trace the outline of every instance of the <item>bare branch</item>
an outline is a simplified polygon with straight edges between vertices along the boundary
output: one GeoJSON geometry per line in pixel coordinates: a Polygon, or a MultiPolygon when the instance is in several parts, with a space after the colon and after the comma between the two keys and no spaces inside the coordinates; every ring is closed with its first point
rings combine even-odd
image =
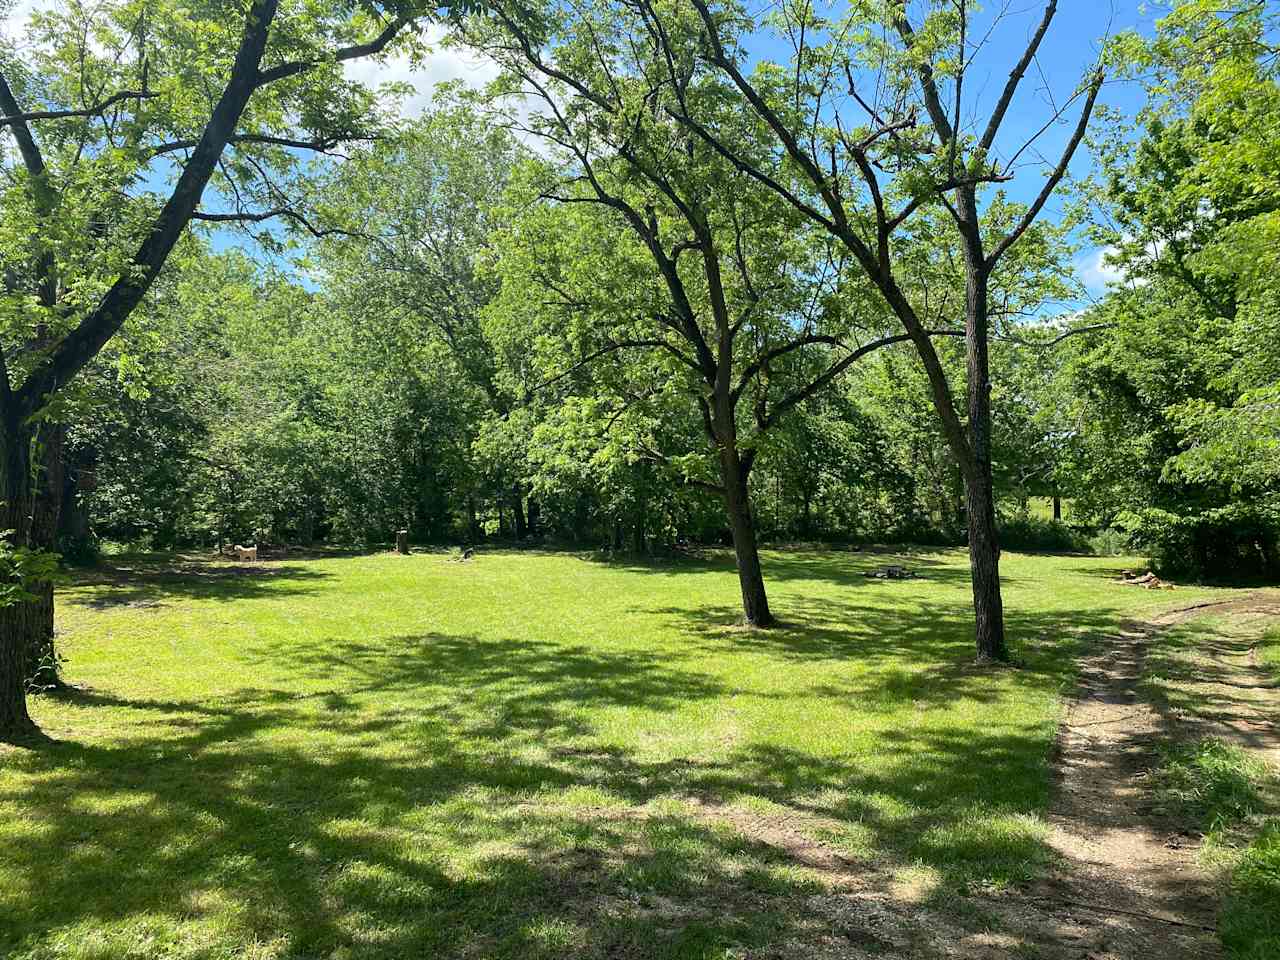
{"type": "Polygon", "coordinates": [[[338,49],[331,56],[306,60],[287,62],[259,72],[256,77],[255,86],[260,87],[312,69],[321,63],[332,61],[341,62],[373,55],[382,51],[412,21],[405,17],[398,17],[387,26],[378,36],[367,42],[338,49]]]}
{"type": "Polygon", "coordinates": [[[127,90],[121,91],[90,107],[74,109],[23,112],[9,111],[8,115],[0,116],[0,127],[37,121],[93,117],[100,115],[113,105],[128,100],[141,100],[154,98],[160,94],[153,91],[140,91],[127,90]]]}
{"type": "Polygon", "coordinates": [[[1072,158],[1086,132],[1105,75],[1099,70],[1089,85],[1087,98],[1072,136],[1064,149],[1057,166],[1046,180],[1039,194],[1015,227],[1001,240],[986,261],[987,269],[993,267],[1004,253],[1021,237],[1034,221],[1065,174],[1072,158]]]}

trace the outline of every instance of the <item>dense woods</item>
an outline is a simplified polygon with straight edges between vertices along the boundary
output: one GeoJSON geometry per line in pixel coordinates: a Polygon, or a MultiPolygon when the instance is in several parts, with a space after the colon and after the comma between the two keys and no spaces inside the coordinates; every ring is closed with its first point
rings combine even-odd
{"type": "Polygon", "coordinates": [[[971,552],[979,654],[1005,659],[998,568],[999,549],[1142,550],[1163,570],[1193,577],[1275,577],[1280,571],[1280,109],[1273,9],[1180,3],[1151,36],[1116,35],[1048,98],[1026,74],[1054,29],[1054,2],[1019,25],[1014,52],[982,61],[965,37],[980,27],[966,4],[860,4],[830,20],[806,3],[783,3],[766,22],[731,4],[633,2],[436,8],[258,3],[235,14],[134,1],[37,13],[28,44],[0,46],[4,289],[0,319],[0,532],[0,730],[25,723],[19,686],[56,684],[50,555],[84,563],[110,543],[155,549],[388,544],[402,528],[420,545],[504,540],[646,555],[706,543],[735,549],[746,620],[762,627],[774,620],[758,555],[760,541],[967,543],[971,552]],[[429,62],[420,28],[431,22],[500,72],[487,89],[441,84],[421,118],[397,118],[399,92],[349,80],[342,63],[391,51],[429,62]],[[1115,283],[1089,298],[1076,272],[1086,251],[1099,250],[1115,283]],[[1140,86],[1143,106],[1130,116],[1104,106],[1110,81],[1140,86]],[[969,70],[1002,78],[980,98],[969,70]],[[752,44],[769,30],[780,39],[766,58],[752,44]]]}

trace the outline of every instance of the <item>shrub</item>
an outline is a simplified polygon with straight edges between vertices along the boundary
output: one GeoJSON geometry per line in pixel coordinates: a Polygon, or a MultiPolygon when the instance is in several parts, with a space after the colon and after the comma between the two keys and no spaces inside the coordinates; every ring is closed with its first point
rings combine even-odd
{"type": "Polygon", "coordinates": [[[1154,566],[1164,574],[1220,579],[1260,577],[1270,579],[1280,578],[1280,518],[1267,508],[1241,504],[1233,505],[1186,513],[1150,508],[1122,513],[1116,519],[1116,525],[1129,535],[1134,545],[1149,552],[1154,566]]]}
{"type": "Polygon", "coordinates": [[[1027,515],[1020,515],[1002,520],[999,527],[1000,544],[1004,548],[1020,551],[1035,552],[1090,552],[1089,540],[1084,534],[1061,521],[1034,517],[1027,515]]]}

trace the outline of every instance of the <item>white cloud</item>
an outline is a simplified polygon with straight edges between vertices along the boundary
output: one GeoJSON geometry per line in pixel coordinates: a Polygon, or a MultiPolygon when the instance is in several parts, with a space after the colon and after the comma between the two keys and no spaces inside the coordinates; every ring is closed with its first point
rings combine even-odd
{"type": "Polygon", "coordinates": [[[443,26],[433,25],[426,30],[426,38],[432,50],[417,67],[404,55],[392,57],[381,63],[369,58],[345,62],[344,73],[350,79],[374,87],[387,83],[407,83],[416,91],[402,102],[402,114],[407,117],[418,117],[429,107],[436,87],[447,81],[460,80],[470,87],[482,87],[499,75],[498,65],[486,57],[442,44],[447,32],[443,26]]]}
{"type": "Polygon", "coordinates": [[[25,31],[29,16],[37,9],[46,8],[52,5],[46,0],[18,0],[10,5],[4,3],[0,0],[0,37],[16,43],[21,39],[25,31]]]}
{"type": "Polygon", "coordinates": [[[1104,293],[1108,288],[1125,283],[1127,279],[1126,272],[1119,266],[1108,262],[1108,258],[1117,251],[1115,247],[1109,246],[1095,249],[1076,260],[1076,272],[1081,281],[1090,293],[1104,293]]]}

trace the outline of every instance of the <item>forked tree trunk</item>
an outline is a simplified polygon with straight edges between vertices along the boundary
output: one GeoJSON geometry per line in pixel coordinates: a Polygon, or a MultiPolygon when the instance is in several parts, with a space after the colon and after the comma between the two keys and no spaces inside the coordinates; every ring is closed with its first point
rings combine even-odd
{"type": "Polygon", "coordinates": [[[745,621],[753,626],[768,627],[774,622],[769,606],[760,563],[757,538],[750,503],[748,481],[735,448],[726,444],[722,449],[720,460],[726,510],[729,519],[741,589],[745,621]]]}

